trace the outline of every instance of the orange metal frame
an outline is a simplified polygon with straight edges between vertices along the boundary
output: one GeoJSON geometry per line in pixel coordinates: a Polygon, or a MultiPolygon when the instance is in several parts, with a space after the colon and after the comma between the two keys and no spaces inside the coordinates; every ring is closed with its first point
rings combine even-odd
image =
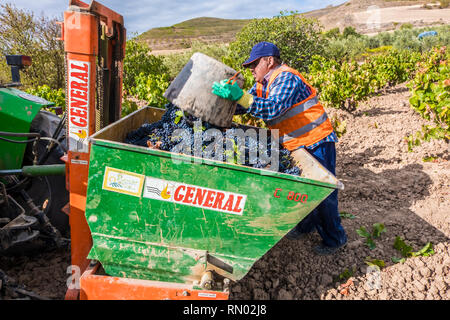
{"type": "MultiPolygon", "coordinates": [[[[96,78],[96,69],[97,57],[99,53],[98,38],[99,27],[102,22],[107,25],[107,33],[112,33],[112,21],[123,24],[123,17],[94,1],[90,5],[78,0],[70,0],[69,6],[73,6],[64,12],[64,21],[61,25],[62,33],[61,41],[63,39],[67,63],[73,61],[88,62],[90,66],[89,74],[88,119],[89,126],[87,135],[89,136],[95,133],[96,78]],[[75,6],[81,9],[73,10],[75,6]]],[[[89,263],[87,256],[92,246],[92,237],[85,216],[86,197],[89,165],[89,152],[79,152],[69,150],[66,165],[67,188],[70,194],[69,203],[70,210],[69,219],[71,234],[71,254],[72,266],[77,266],[82,273],[88,267],[89,263]]],[[[69,289],[66,294],[66,299],[79,299],[79,289],[69,289]]],[[[69,100],[66,104],[69,111],[71,107],[69,100]]],[[[68,82],[66,90],[72,90],[68,82]]],[[[69,92],[66,92],[66,97],[69,97],[69,92]]],[[[75,268],[71,269],[76,272],[75,268]]]]}
{"type": "Polygon", "coordinates": [[[155,281],[134,279],[97,275],[96,274],[99,267],[99,263],[93,263],[87,269],[81,277],[80,282],[81,289],[80,296],[80,300],[174,300],[227,300],[229,294],[224,292],[220,292],[204,290],[197,290],[186,284],[171,283],[155,281]]]}

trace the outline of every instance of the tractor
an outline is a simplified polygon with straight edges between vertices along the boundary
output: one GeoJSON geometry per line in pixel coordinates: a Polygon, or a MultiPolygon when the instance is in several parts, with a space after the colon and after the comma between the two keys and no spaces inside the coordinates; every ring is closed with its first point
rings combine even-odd
{"type": "MultiPolygon", "coordinates": [[[[53,103],[27,93],[18,89],[22,85],[20,79],[20,70],[32,64],[31,57],[20,55],[7,55],[6,62],[11,67],[12,83],[0,84],[0,242],[0,255],[13,255],[28,254],[67,246],[69,242],[69,227],[68,216],[62,213],[62,209],[69,201],[69,195],[65,187],[65,164],[60,159],[66,150],[65,115],[59,117],[56,112],[61,113],[61,108],[56,108],[53,103]]],[[[0,271],[4,283],[7,283],[5,273],[0,271]]]]}

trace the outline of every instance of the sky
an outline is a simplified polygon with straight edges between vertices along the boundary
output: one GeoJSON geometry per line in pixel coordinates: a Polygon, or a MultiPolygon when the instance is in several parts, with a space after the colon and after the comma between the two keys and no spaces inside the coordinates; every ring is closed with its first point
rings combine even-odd
{"type": "MultiPolygon", "coordinates": [[[[170,26],[196,17],[211,17],[231,19],[242,19],[272,17],[285,10],[303,12],[324,8],[329,5],[339,5],[347,0],[284,0],[280,1],[274,0],[211,0],[207,1],[195,0],[96,0],[100,3],[122,15],[124,19],[128,35],[138,34],[152,28],[170,26]]],[[[69,0],[0,0],[0,3],[12,3],[18,8],[31,11],[38,15],[44,14],[49,17],[62,17],[62,13],[68,8],[69,0]]],[[[85,0],[89,4],[91,0],[85,0]]]]}

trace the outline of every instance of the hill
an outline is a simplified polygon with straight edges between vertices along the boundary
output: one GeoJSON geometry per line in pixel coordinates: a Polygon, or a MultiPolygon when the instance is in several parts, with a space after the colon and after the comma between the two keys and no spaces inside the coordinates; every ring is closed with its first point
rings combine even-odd
{"type": "MultiPolygon", "coordinates": [[[[450,23],[450,8],[441,9],[438,2],[415,0],[406,1],[384,0],[350,0],[338,6],[329,6],[325,8],[300,14],[309,18],[317,18],[327,31],[338,26],[341,30],[348,26],[353,26],[359,33],[371,34],[398,28],[403,24],[408,23],[416,27],[444,24],[450,23]]],[[[201,17],[182,22],[178,24],[168,27],[153,28],[139,35],[138,39],[144,41],[155,51],[189,48],[192,41],[198,40],[210,43],[227,43],[232,42],[236,34],[251,20],[245,19],[239,19],[233,20],[208,17],[201,17]]]]}
{"type": "Polygon", "coordinates": [[[212,42],[216,43],[220,42],[227,43],[233,40],[236,33],[240,31],[250,20],[231,19],[224,19],[208,17],[200,17],[179,23],[169,27],[161,27],[151,29],[139,35],[139,39],[148,43],[153,50],[172,49],[188,48],[193,40],[199,40],[210,43],[212,42]]]}

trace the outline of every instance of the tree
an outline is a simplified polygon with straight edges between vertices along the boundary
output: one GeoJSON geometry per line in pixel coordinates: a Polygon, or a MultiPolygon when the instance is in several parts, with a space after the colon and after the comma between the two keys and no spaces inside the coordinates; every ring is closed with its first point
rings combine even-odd
{"type": "Polygon", "coordinates": [[[354,27],[348,26],[344,28],[343,33],[343,37],[345,38],[349,38],[347,37],[353,36],[357,37],[361,36],[356,30],[354,27]]]}
{"type": "MultiPolygon", "coordinates": [[[[64,88],[65,84],[64,77],[64,54],[63,43],[55,39],[60,35],[59,27],[56,23],[57,19],[51,19],[44,16],[36,17],[33,13],[24,10],[18,9],[12,4],[0,4],[0,53],[2,56],[9,54],[21,54],[31,56],[33,62],[31,66],[23,71],[22,82],[25,86],[34,86],[47,85],[53,89],[64,88]]],[[[6,66],[3,56],[2,60],[3,77],[10,72],[5,70],[6,66]]]]}
{"type": "Polygon", "coordinates": [[[253,46],[257,43],[263,41],[273,42],[280,50],[282,60],[290,66],[300,71],[306,72],[310,64],[312,56],[318,54],[322,54],[324,49],[324,41],[321,34],[322,28],[317,19],[310,19],[302,17],[294,12],[283,12],[278,16],[272,18],[254,19],[245,26],[236,36],[236,40],[230,44],[228,56],[224,58],[224,62],[236,69],[242,69],[242,64],[248,57],[253,46]]]}
{"type": "Polygon", "coordinates": [[[329,30],[324,33],[324,37],[328,39],[336,39],[340,38],[341,35],[339,27],[336,27],[329,30]]]}

